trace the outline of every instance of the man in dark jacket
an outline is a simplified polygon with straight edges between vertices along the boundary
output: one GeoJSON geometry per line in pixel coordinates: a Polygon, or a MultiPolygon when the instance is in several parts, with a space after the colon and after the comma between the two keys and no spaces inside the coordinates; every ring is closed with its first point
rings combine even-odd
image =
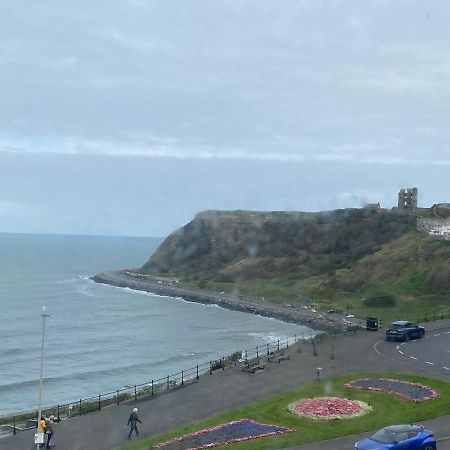
{"type": "Polygon", "coordinates": [[[130,441],[131,437],[133,431],[133,429],[138,437],[139,433],[137,427],[137,422],[142,423],[137,414],[138,410],[137,408],[134,408],[131,413],[128,420],[127,425],[130,425],[130,431],[128,437],[130,441]]]}

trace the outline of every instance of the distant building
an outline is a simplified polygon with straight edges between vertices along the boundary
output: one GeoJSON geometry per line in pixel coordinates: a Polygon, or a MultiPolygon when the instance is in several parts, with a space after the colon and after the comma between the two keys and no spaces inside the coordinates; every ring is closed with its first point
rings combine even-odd
{"type": "Polygon", "coordinates": [[[381,207],[380,203],[378,202],[376,203],[369,203],[364,205],[364,208],[369,209],[380,209],[381,207]]]}
{"type": "Polygon", "coordinates": [[[398,209],[402,211],[415,211],[417,208],[418,192],[418,188],[414,187],[413,188],[401,189],[398,195],[398,209]]]}

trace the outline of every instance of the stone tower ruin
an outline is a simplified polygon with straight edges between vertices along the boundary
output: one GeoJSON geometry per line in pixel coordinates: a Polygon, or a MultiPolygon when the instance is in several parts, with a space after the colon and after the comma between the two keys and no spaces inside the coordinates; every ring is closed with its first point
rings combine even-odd
{"type": "Polygon", "coordinates": [[[418,188],[414,187],[413,188],[401,189],[398,195],[398,209],[405,211],[415,211],[417,208],[418,188]]]}

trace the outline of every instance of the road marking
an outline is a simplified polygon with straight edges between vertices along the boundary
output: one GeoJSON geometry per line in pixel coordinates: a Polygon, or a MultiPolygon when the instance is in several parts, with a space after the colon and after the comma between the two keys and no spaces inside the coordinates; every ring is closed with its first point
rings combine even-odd
{"type": "Polygon", "coordinates": [[[439,334],[432,335],[435,337],[440,336],[440,332],[439,334]]]}
{"type": "Polygon", "coordinates": [[[403,352],[399,350],[400,355],[401,354],[405,354],[403,352]]]}
{"type": "Polygon", "coordinates": [[[426,361],[426,364],[433,365],[435,364],[432,362],[431,362],[426,361]]]}
{"type": "Polygon", "coordinates": [[[397,349],[398,351],[400,346],[398,345],[397,345],[396,349],[397,347],[397,349]]]}
{"type": "Polygon", "coordinates": [[[450,372],[450,368],[443,366],[444,371],[445,370],[449,370],[450,372]]]}
{"type": "Polygon", "coordinates": [[[417,357],[412,356],[408,356],[412,359],[417,360],[417,357]]]}

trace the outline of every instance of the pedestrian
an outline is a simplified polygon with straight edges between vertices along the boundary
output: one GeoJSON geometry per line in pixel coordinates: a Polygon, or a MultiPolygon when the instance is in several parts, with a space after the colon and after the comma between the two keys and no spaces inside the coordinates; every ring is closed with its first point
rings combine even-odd
{"type": "Polygon", "coordinates": [[[55,418],[52,414],[46,422],[46,427],[47,443],[46,448],[49,449],[53,447],[54,447],[54,435],[55,421],[54,423],[55,418]]]}
{"type": "Polygon", "coordinates": [[[130,430],[128,436],[129,441],[131,438],[132,432],[135,431],[136,435],[139,436],[139,433],[137,427],[137,422],[142,423],[137,414],[138,410],[137,408],[134,408],[131,413],[128,420],[127,425],[130,425],[130,430]]]}
{"type": "Polygon", "coordinates": [[[37,433],[42,435],[41,436],[42,442],[39,442],[39,447],[43,447],[45,445],[43,437],[44,438],[46,431],[46,426],[47,422],[45,417],[43,416],[41,416],[40,420],[38,423],[37,429],[37,433]]]}

